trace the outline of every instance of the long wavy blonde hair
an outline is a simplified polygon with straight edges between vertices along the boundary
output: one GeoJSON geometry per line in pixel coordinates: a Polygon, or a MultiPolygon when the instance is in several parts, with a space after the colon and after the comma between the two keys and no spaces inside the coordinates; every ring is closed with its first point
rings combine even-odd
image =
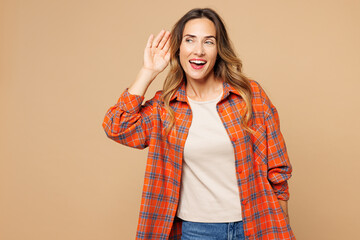
{"type": "Polygon", "coordinates": [[[174,111],[170,106],[170,99],[178,89],[182,81],[186,81],[186,77],[183,69],[180,63],[179,55],[180,47],[182,40],[183,31],[186,23],[190,20],[200,18],[206,18],[210,20],[214,23],[216,29],[217,49],[218,54],[216,62],[214,66],[214,73],[216,78],[219,78],[228,83],[236,89],[244,100],[246,104],[246,108],[241,119],[241,124],[244,129],[250,133],[254,132],[248,125],[252,115],[252,93],[249,80],[242,72],[242,62],[236,55],[228,36],[224,23],[220,16],[213,10],[209,8],[195,8],[186,13],[183,17],[179,19],[172,29],[170,43],[170,52],[171,56],[170,61],[170,69],[163,85],[163,89],[162,100],[170,118],[168,126],[164,133],[166,137],[175,123],[175,115],[174,111]]]}

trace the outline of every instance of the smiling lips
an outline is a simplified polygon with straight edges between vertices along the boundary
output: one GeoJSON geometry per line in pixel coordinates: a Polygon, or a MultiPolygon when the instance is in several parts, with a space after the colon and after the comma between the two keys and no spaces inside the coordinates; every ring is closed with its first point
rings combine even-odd
{"type": "Polygon", "coordinates": [[[206,60],[202,59],[190,59],[189,61],[191,66],[192,66],[193,69],[200,69],[204,67],[204,66],[207,62],[206,60]]]}

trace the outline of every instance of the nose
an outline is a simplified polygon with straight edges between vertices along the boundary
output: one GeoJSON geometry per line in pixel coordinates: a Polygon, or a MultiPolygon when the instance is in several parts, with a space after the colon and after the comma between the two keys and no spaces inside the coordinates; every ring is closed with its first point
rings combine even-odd
{"type": "Polygon", "coordinates": [[[200,42],[198,42],[195,47],[194,49],[194,53],[197,55],[201,56],[205,54],[204,47],[202,43],[200,42]]]}

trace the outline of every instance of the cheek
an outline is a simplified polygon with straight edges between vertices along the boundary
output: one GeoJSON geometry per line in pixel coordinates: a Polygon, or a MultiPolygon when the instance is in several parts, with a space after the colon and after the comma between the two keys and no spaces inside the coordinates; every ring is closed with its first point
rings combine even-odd
{"type": "Polygon", "coordinates": [[[217,55],[217,50],[216,49],[212,51],[211,56],[212,60],[215,61],[216,61],[217,56],[218,54],[217,55]]]}
{"type": "Polygon", "coordinates": [[[187,61],[188,54],[189,50],[185,47],[180,47],[179,54],[180,62],[182,65],[186,63],[187,61]]]}
{"type": "Polygon", "coordinates": [[[209,59],[211,63],[209,64],[212,66],[214,66],[217,58],[217,52],[209,52],[208,56],[208,60],[209,59]]]}
{"type": "Polygon", "coordinates": [[[186,58],[184,56],[183,51],[180,50],[179,54],[180,64],[183,66],[186,60],[186,58]]]}
{"type": "Polygon", "coordinates": [[[185,56],[187,56],[190,51],[191,53],[191,50],[189,46],[185,46],[184,45],[180,46],[180,55],[185,56]]]}

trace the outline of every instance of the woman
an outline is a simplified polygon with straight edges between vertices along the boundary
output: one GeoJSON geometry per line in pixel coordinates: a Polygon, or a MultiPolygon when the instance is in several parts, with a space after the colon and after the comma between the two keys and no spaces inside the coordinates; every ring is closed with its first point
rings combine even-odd
{"type": "Polygon", "coordinates": [[[185,240],[218,239],[295,239],[289,223],[287,208],[289,196],[287,180],[291,177],[292,168],[289,161],[284,140],[280,131],[278,113],[259,83],[244,76],[241,71],[242,63],[236,56],[221,18],[211,8],[189,10],[175,25],[171,32],[162,30],[156,37],[150,35],[145,49],[143,66],[132,85],[124,90],[116,104],[107,111],[103,124],[104,129],[109,138],[127,146],[141,149],[149,147],[141,205],[136,239],[181,239],[185,240]],[[161,91],[157,91],[154,97],[142,104],[146,90],[159,73],[163,71],[170,62],[170,69],[161,91]]]}

